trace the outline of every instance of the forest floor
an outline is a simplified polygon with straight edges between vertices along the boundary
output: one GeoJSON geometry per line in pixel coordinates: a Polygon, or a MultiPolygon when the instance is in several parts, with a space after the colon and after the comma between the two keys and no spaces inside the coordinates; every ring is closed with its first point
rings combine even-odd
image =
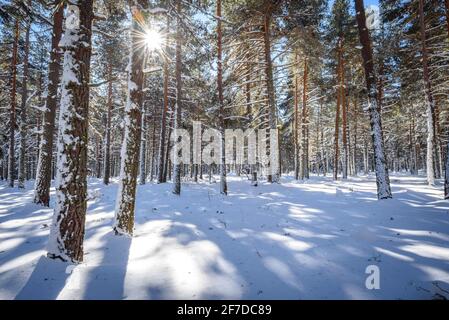
{"type": "Polygon", "coordinates": [[[422,299],[449,298],[449,201],[442,201],[442,185],[433,188],[426,185],[424,177],[393,175],[391,179],[394,199],[381,201],[376,200],[374,177],[361,177],[335,182],[329,177],[312,177],[308,182],[297,182],[287,177],[279,184],[260,183],[258,187],[252,187],[246,177],[229,177],[229,196],[223,196],[218,193],[219,183],[184,183],[181,197],[171,194],[171,184],[149,184],[138,187],[134,238],[116,236],[111,232],[117,183],[104,187],[100,180],[90,178],[84,264],[73,266],[44,257],[52,210],[32,204],[33,183],[29,182],[26,190],[12,189],[0,181],[0,299],[422,299]],[[365,285],[368,265],[378,265],[380,272],[380,290],[368,290],[365,285]]]}

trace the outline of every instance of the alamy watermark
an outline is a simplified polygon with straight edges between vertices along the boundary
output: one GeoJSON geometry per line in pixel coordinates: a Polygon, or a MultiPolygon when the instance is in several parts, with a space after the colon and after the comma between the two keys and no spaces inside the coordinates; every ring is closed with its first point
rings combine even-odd
{"type": "Polygon", "coordinates": [[[369,290],[379,290],[380,288],[380,268],[376,265],[370,265],[366,267],[365,272],[368,276],[365,281],[365,287],[369,290]]]}
{"type": "Polygon", "coordinates": [[[279,138],[277,129],[226,129],[224,132],[224,138],[220,131],[212,128],[208,128],[203,131],[201,122],[193,121],[192,130],[192,134],[186,129],[175,128],[173,132],[172,139],[174,143],[171,154],[172,163],[177,164],[193,164],[198,165],[202,164],[211,165],[213,164],[220,165],[224,163],[231,165],[261,165],[267,172],[267,174],[274,174],[278,173],[279,167],[279,138]]]}

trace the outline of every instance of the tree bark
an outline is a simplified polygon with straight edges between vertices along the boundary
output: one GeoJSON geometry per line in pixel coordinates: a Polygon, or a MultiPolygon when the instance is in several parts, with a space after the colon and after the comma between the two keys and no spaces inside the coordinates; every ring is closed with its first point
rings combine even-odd
{"type": "MultiPolygon", "coordinates": [[[[164,169],[166,160],[165,155],[165,148],[168,148],[165,143],[166,139],[166,135],[167,117],[169,103],[168,96],[169,74],[169,65],[168,58],[164,56],[164,101],[162,113],[161,128],[159,140],[158,160],[158,164],[157,173],[158,174],[157,183],[166,183],[166,175],[164,175],[164,169]]],[[[166,55],[168,54],[169,48],[169,41],[167,36],[165,47],[166,55]]],[[[170,23],[169,16],[167,16],[167,32],[169,32],[170,27],[170,23]]]]}
{"type": "Polygon", "coordinates": [[[112,70],[112,58],[110,53],[109,57],[108,66],[108,93],[107,108],[106,131],[105,137],[104,160],[104,165],[103,184],[108,185],[110,181],[111,169],[111,128],[112,120],[113,98],[113,93],[112,70]]]}
{"type": "Polygon", "coordinates": [[[10,93],[11,99],[10,116],[9,129],[10,127],[9,138],[8,167],[9,186],[14,188],[15,172],[15,140],[16,118],[16,111],[17,103],[16,99],[17,83],[16,79],[17,75],[18,49],[19,35],[20,37],[19,21],[20,20],[16,19],[14,30],[14,38],[12,54],[11,67],[10,93]]]}
{"type": "Polygon", "coordinates": [[[134,2],[129,4],[132,15],[131,49],[128,71],[128,88],[127,101],[125,111],[125,131],[121,154],[121,162],[120,177],[115,214],[114,230],[116,235],[127,235],[132,236],[134,227],[134,212],[135,206],[140,149],[143,96],[143,91],[144,75],[143,71],[144,61],[144,48],[138,45],[140,39],[137,33],[140,23],[143,18],[138,5],[134,2]]]}
{"type": "Polygon", "coordinates": [[[357,176],[358,172],[357,160],[358,148],[357,149],[358,137],[357,133],[358,127],[358,107],[357,98],[355,98],[354,101],[354,127],[353,132],[354,136],[353,141],[353,172],[354,176],[357,176]]]}
{"type": "Polygon", "coordinates": [[[343,52],[343,41],[341,41],[339,51],[340,69],[339,74],[340,72],[340,85],[339,85],[341,101],[342,117],[342,142],[343,146],[342,169],[342,179],[347,179],[348,173],[348,146],[347,123],[347,106],[345,96],[346,96],[345,81],[344,63],[343,52]]]}
{"type": "Polygon", "coordinates": [[[382,129],[380,104],[378,98],[376,87],[376,79],[374,71],[372,47],[368,29],[366,25],[366,19],[363,0],[355,0],[356,17],[357,21],[359,36],[362,47],[362,55],[365,72],[366,84],[368,95],[368,107],[370,119],[371,132],[373,143],[377,190],[378,199],[383,199],[392,198],[388,170],[384,150],[383,132],[382,129]]]}
{"type": "Polygon", "coordinates": [[[61,67],[60,63],[61,59],[61,52],[59,48],[59,43],[61,39],[64,9],[64,5],[60,5],[53,15],[52,42],[49,67],[46,104],[43,114],[42,133],[40,144],[40,148],[35,185],[34,203],[49,207],[50,198],[50,188],[52,176],[53,152],[53,141],[55,126],[55,120],[57,104],[57,99],[59,80],[59,75],[61,67]]]}
{"type": "Polygon", "coordinates": [[[151,147],[152,145],[151,152],[151,157],[150,176],[150,181],[152,182],[154,178],[155,161],[156,151],[155,153],[156,147],[156,140],[155,136],[156,132],[156,123],[154,115],[152,121],[153,127],[152,134],[152,138],[151,147]]]}
{"type": "MultiPolygon", "coordinates": [[[[341,92],[339,86],[341,85],[340,76],[341,67],[340,69],[341,59],[340,53],[342,53],[338,48],[338,56],[337,77],[337,81],[338,85],[337,92],[337,100],[335,120],[334,144],[334,158],[333,175],[333,179],[336,180],[338,179],[339,165],[339,134],[340,110],[341,96],[341,92]]],[[[342,46],[341,45],[341,39],[339,39],[338,47],[342,46]]]]}
{"type": "Polygon", "coordinates": [[[71,28],[67,27],[60,45],[64,50],[64,66],[62,79],[61,106],[59,120],[59,127],[57,161],[56,202],[50,236],[48,244],[48,257],[61,259],[65,261],[78,262],[83,261],[83,244],[85,228],[87,185],[88,119],[91,47],[91,35],[93,15],[93,0],[81,0],[77,2],[76,7],[79,11],[79,26],[71,28]]]}
{"type": "Polygon", "coordinates": [[[222,51],[222,9],[221,0],[217,0],[216,16],[217,18],[217,84],[218,93],[219,109],[219,125],[221,136],[221,151],[220,159],[221,157],[220,172],[220,193],[226,195],[227,195],[226,167],[225,140],[225,128],[224,109],[223,86],[223,74],[222,51]]]}
{"type": "MultiPolygon", "coordinates": [[[[182,98],[182,60],[181,27],[181,0],[177,0],[176,3],[177,13],[176,42],[176,98],[174,110],[174,125],[175,139],[178,139],[179,137],[176,131],[181,128],[182,118],[181,116],[182,108],[181,102],[182,98]]],[[[175,156],[173,183],[174,183],[173,192],[174,194],[179,195],[181,194],[181,170],[182,164],[178,163],[179,157],[175,156]]]]}
{"type": "Polygon", "coordinates": [[[169,157],[170,153],[171,141],[171,137],[173,129],[175,117],[174,119],[174,106],[171,107],[172,115],[169,120],[169,126],[168,135],[165,143],[166,143],[165,157],[164,168],[163,167],[164,172],[163,177],[164,181],[167,181],[167,176],[169,176],[169,180],[171,180],[171,171],[172,173],[171,167],[171,163],[169,157]]]}
{"type": "Polygon", "coordinates": [[[308,62],[306,57],[304,61],[303,88],[303,93],[302,124],[302,155],[301,159],[302,165],[302,170],[301,175],[302,179],[309,179],[309,168],[308,164],[309,160],[308,153],[308,120],[307,97],[308,73],[308,62]]]}
{"type": "Polygon", "coordinates": [[[145,109],[143,106],[142,117],[142,122],[141,139],[140,156],[140,160],[139,162],[140,166],[139,181],[140,185],[145,185],[146,181],[146,165],[147,141],[146,136],[147,134],[146,129],[147,131],[146,124],[146,116],[145,109]]]}
{"type": "Polygon", "coordinates": [[[428,63],[428,57],[426,41],[424,9],[424,0],[419,0],[419,19],[422,53],[423,75],[425,86],[425,92],[427,108],[426,112],[427,116],[427,144],[426,165],[427,181],[429,185],[435,185],[434,159],[435,128],[434,98],[433,100],[432,87],[429,74],[428,63]]]}
{"type": "MultiPolygon", "coordinates": [[[[277,130],[276,103],[274,84],[273,75],[273,65],[271,55],[271,33],[270,28],[271,24],[272,12],[277,2],[276,0],[273,5],[272,1],[268,1],[265,6],[264,23],[263,36],[264,34],[264,44],[265,66],[265,75],[267,88],[268,100],[268,117],[269,125],[270,129],[277,130]]],[[[280,171],[281,169],[279,161],[280,161],[280,157],[278,156],[277,172],[273,176],[272,172],[267,176],[268,182],[277,182],[280,177],[280,171]]],[[[278,154],[280,146],[278,146],[278,154]]]]}
{"type": "MultiPolygon", "coordinates": [[[[18,175],[18,187],[22,189],[25,188],[25,184],[26,174],[27,171],[25,166],[26,160],[26,149],[27,127],[27,111],[28,87],[29,65],[30,37],[31,20],[28,17],[27,21],[25,35],[25,43],[23,65],[22,89],[21,96],[20,124],[19,130],[20,134],[20,147],[19,152],[18,175]]],[[[30,1],[28,1],[28,5],[30,5],[30,1]]]]}
{"type": "MultiPolygon", "coordinates": [[[[445,172],[444,191],[444,197],[445,199],[449,199],[449,141],[446,150],[445,172]]],[[[449,0],[445,0],[445,7],[446,21],[448,37],[449,37],[449,0]]]]}
{"type": "MultiPolygon", "coordinates": [[[[295,75],[294,80],[295,80],[294,91],[294,127],[293,131],[294,139],[294,161],[295,179],[299,181],[300,175],[300,160],[299,131],[299,87],[298,70],[295,70],[295,75]]],[[[295,58],[295,69],[298,68],[299,64],[298,57],[298,53],[296,53],[295,58]]]]}

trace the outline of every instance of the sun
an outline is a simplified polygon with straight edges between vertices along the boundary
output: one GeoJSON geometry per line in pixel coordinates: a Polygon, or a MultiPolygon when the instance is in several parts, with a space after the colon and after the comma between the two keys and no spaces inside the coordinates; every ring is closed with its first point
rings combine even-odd
{"type": "Polygon", "coordinates": [[[163,42],[163,37],[160,33],[155,30],[147,30],[145,34],[145,42],[147,49],[151,51],[160,50],[163,42]]]}

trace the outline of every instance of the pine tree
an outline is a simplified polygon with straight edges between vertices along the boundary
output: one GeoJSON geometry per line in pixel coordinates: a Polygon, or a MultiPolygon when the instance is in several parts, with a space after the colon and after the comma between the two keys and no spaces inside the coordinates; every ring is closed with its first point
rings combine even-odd
{"type": "MultiPolygon", "coordinates": [[[[277,126],[276,103],[273,75],[273,66],[271,52],[271,29],[272,17],[273,13],[276,9],[279,4],[279,1],[273,1],[265,1],[263,6],[264,12],[264,22],[263,26],[264,44],[265,66],[265,73],[267,89],[269,110],[268,115],[269,128],[273,130],[278,130],[277,126]]],[[[267,178],[269,182],[276,182],[280,179],[281,171],[281,167],[279,162],[277,165],[277,170],[273,178],[273,173],[270,173],[267,178]]],[[[275,163],[270,165],[274,167],[275,163]]],[[[278,161],[280,161],[280,157],[278,157],[278,161]]],[[[278,150],[280,147],[278,145],[278,150]]],[[[279,149],[277,152],[279,153],[279,149]]]]}
{"type": "Polygon", "coordinates": [[[368,96],[368,107],[370,118],[371,130],[371,134],[373,142],[375,167],[376,174],[377,194],[379,199],[386,199],[392,197],[389,178],[388,169],[386,164],[381,118],[377,91],[376,84],[376,78],[374,73],[373,56],[369,31],[367,27],[363,0],[355,0],[356,17],[359,33],[360,42],[362,46],[362,55],[364,63],[366,85],[368,96]]]}
{"type": "MultiPolygon", "coordinates": [[[[21,100],[20,119],[20,124],[19,128],[20,136],[19,160],[18,167],[18,188],[25,188],[26,170],[26,164],[27,130],[27,115],[28,91],[29,63],[30,43],[30,38],[31,20],[29,17],[26,22],[25,38],[24,51],[23,66],[22,85],[21,100]]],[[[29,7],[31,5],[31,1],[29,0],[28,3],[29,7]]]]}
{"type": "Polygon", "coordinates": [[[429,74],[428,59],[426,40],[426,32],[424,12],[424,0],[419,0],[419,20],[421,40],[423,73],[423,77],[425,84],[425,90],[427,109],[426,107],[427,117],[427,148],[426,163],[427,181],[429,185],[435,185],[434,159],[435,128],[435,107],[434,98],[432,92],[432,86],[429,74]]]}
{"type": "Polygon", "coordinates": [[[217,80],[218,95],[219,109],[219,122],[221,137],[221,153],[220,158],[221,162],[220,167],[220,190],[221,194],[227,195],[226,166],[225,143],[225,121],[224,117],[223,84],[223,74],[222,51],[222,9],[221,0],[217,0],[216,16],[217,16],[217,80]]]}
{"type": "MultiPolygon", "coordinates": [[[[168,59],[169,49],[169,40],[168,33],[170,29],[170,17],[171,16],[167,15],[166,28],[167,37],[166,38],[165,49],[164,64],[163,68],[164,76],[164,83],[163,87],[164,93],[164,97],[162,113],[160,134],[158,154],[157,171],[158,176],[157,181],[158,183],[162,183],[166,182],[166,176],[164,173],[165,165],[168,160],[165,156],[166,152],[166,138],[167,116],[169,109],[169,94],[168,90],[169,84],[169,63],[168,59]]],[[[168,144],[167,147],[168,150],[168,144]]]]}
{"type": "Polygon", "coordinates": [[[17,81],[16,77],[17,77],[18,50],[18,45],[20,33],[19,24],[19,20],[17,17],[14,26],[14,39],[12,52],[11,67],[11,73],[10,96],[11,102],[9,124],[9,141],[8,164],[8,170],[9,186],[14,188],[15,174],[15,141],[16,119],[16,109],[17,103],[16,99],[17,81]]]}
{"type": "MultiPolygon", "coordinates": [[[[176,85],[176,93],[174,109],[174,127],[175,139],[178,139],[177,129],[181,128],[182,116],[181,118],[182,106],[182,78],[181,74],[182,70],[182,45],[181,43],[182,39],[181,28],[182,30],[181,17],[181,11],[182,7],[181,0],[176,0],[177,25],[176,28],[176,65],[175,69],[176,85]]],[[[175,160],[173,172],[173,193],[177,195],[181,195],[181,169],[182,165],[178,163],[179,157],[175,156],[174,158],[175,160]]],[[[174,153],[176,154],[177,150],[175,148],[174,153]]]]}
{"type": "Polygon", "coordinates": [[[120,177],[115,214],[114,230],[116,234],[133,235],[134,221],[135,198],[136,194],[139,156],[140,152],[141,128],[142,116],[144,72],[143,74],[144,60],[144,54],[145,46],[139,44],[142,36],[139,32],[140,26],[144,23],[144,19],[140,9],[147,7],[145,3],[140,1],[137,3],[129,3],[130,10],[132,15],[131,45],[128,69],[128,87],[127,100],[125,110],[125,130],[121,155],[121,162],[120,177]]]}
{"type": "Polygon", "coordinates": [[[60,108],[57,159],[56,201],[48,246],[48,257],[61,259],[65,261],[79,262],[83,261],[83,246],[85,227],[85,221],[87,201],[87,157],[88,139],[87,135],[88,125],[89,96],[91,45],[91,39],[93,15],[93,0],[80,0],[68,7],[66,22],[66,28],[60,44],[64,51],[64,59],[61,86],[61,103],[60,108]]]}
{"type": "Polygon", "coordinates": [[[61,54],[59,47],[62,34],[62,28],[64,16],[64,2],[57,3],[53,16],[52,36],[51,43],[50,60],[48,68],[48,80],[46,101],[43,113],[42,128],[42,133],[40,141],[39,153],[36,177],[34,202],[45,206],[49,206],[50,200],[50,189],[52,174],[53,152],[53,140],[55,128],[55,121],[57,105],[57,96],[59,81],[61,54]]]}

